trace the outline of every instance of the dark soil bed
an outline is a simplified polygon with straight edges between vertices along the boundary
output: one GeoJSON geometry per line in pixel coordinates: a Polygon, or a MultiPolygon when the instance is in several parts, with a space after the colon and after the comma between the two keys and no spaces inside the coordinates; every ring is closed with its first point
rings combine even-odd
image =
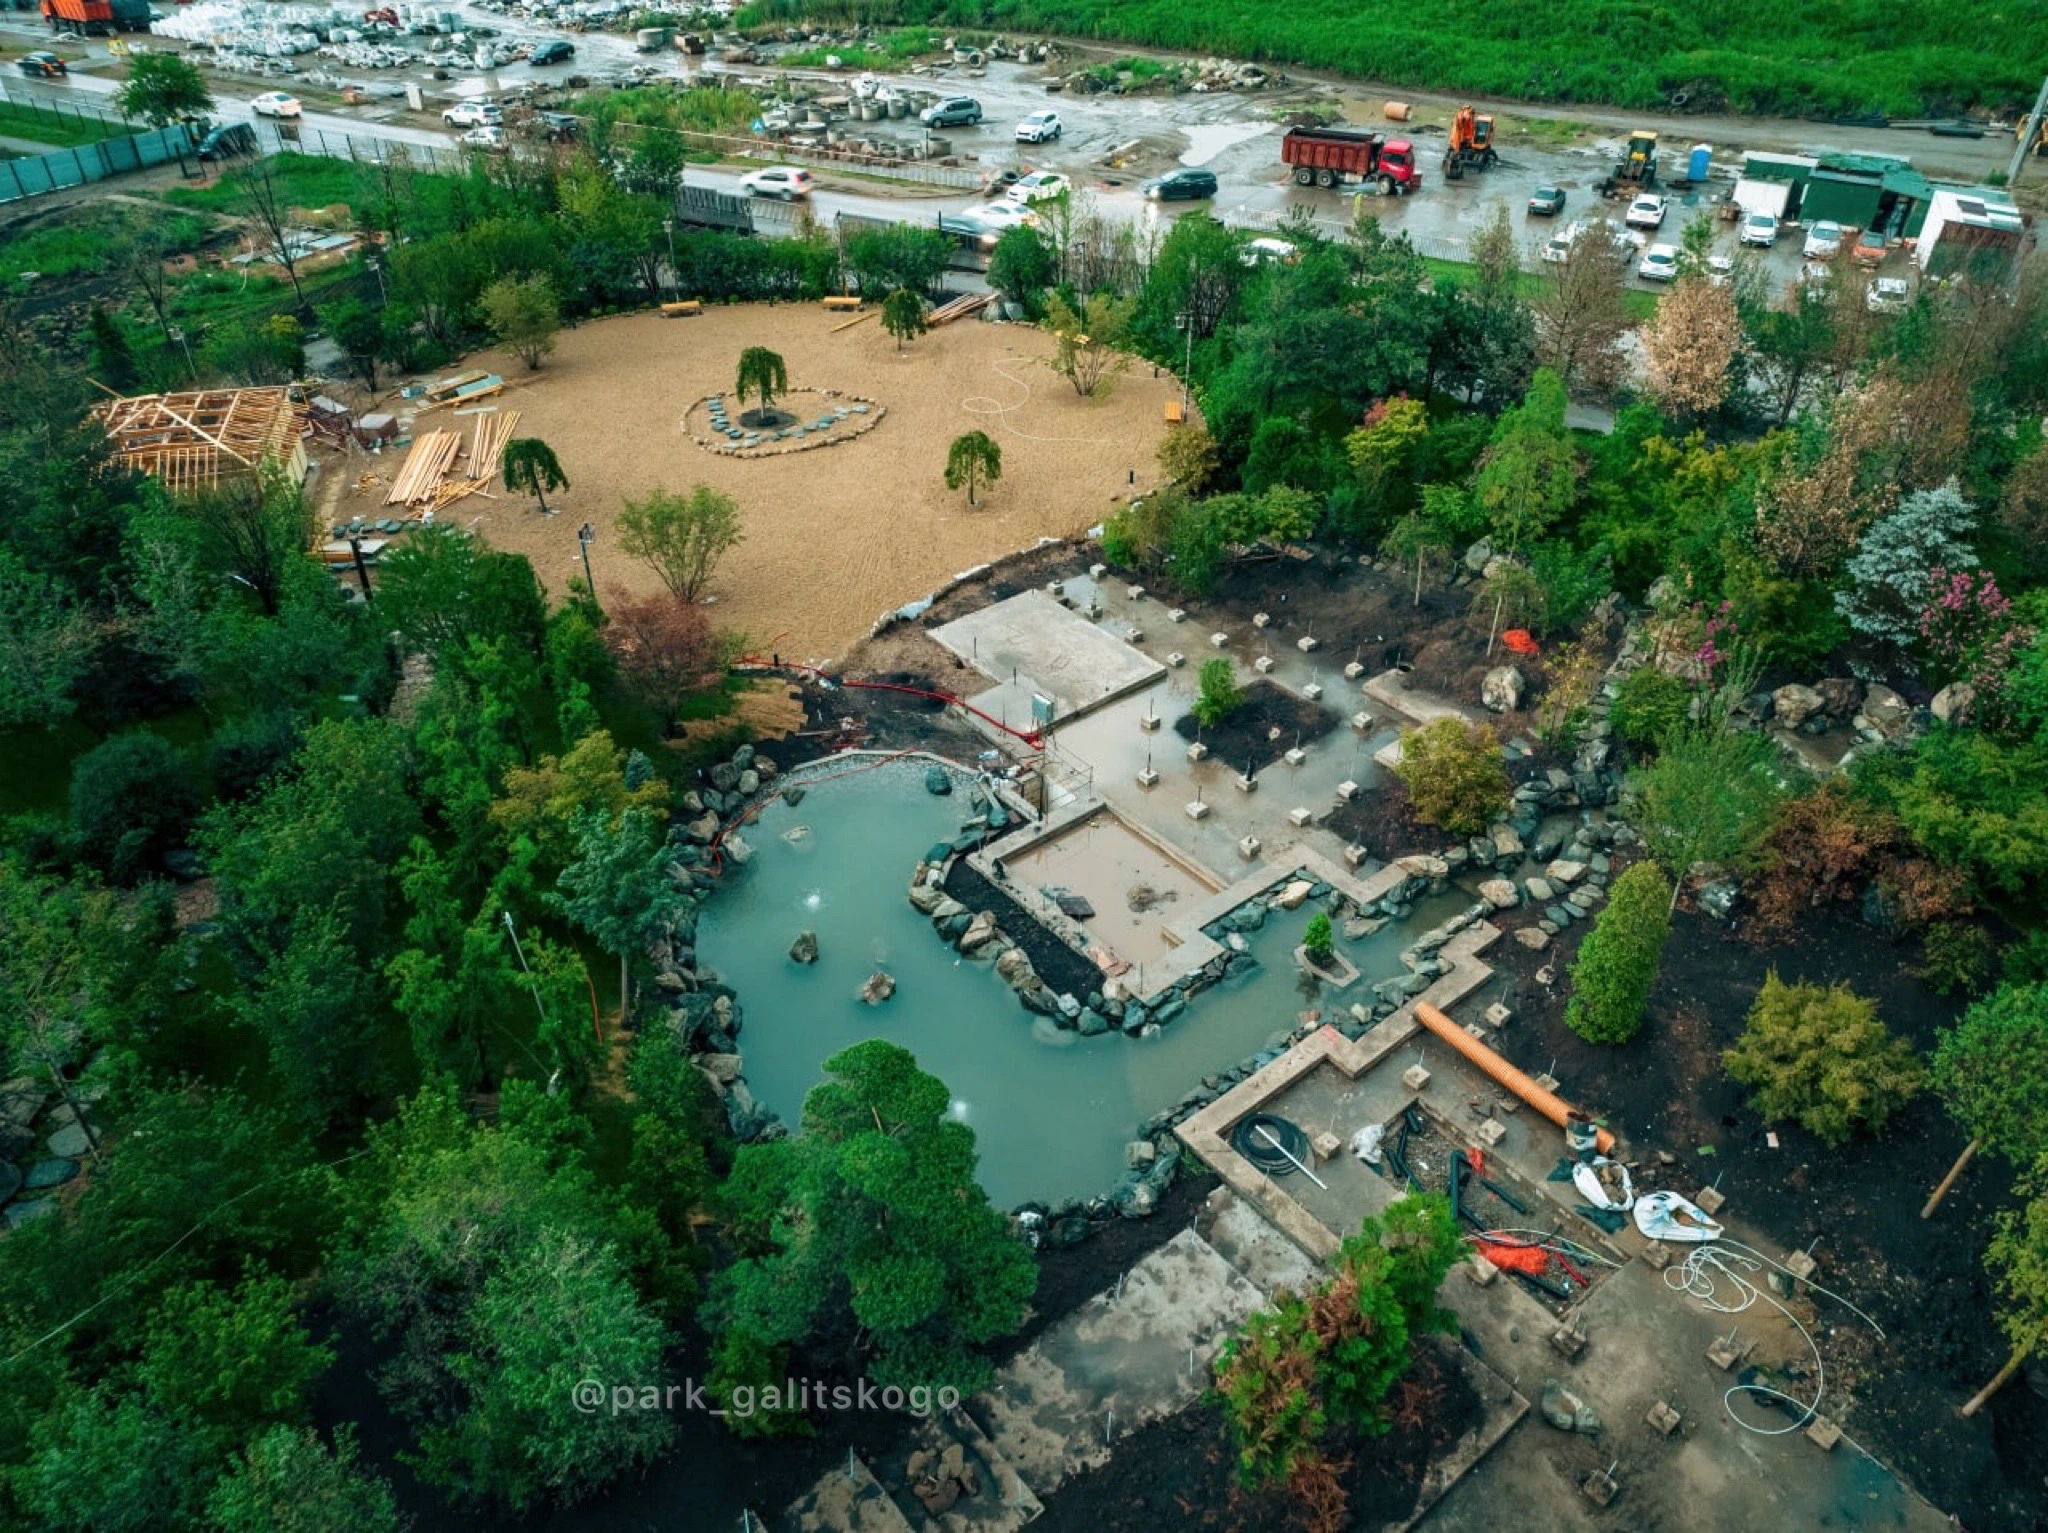
{"type": "MultiPolygon", "coordinates": [[[[1045,1514],[1033,1527],[1051,1533],[1152,1533],[1171,1528],[1207,1529],[1225,1533],[1279,1533],[1300,1528],[1295,1504],[1281,1491],[1247,1493],[1236,1485],[1233,1456],[1220,1407],[1204,1402],[1147,1427],[1120,1444],[1112,1463],[1061,1488],[1045,1501],[1045,1514]]],[[[1479,1423],[1481,1405],[1462,1373],[1434,1341],[1418,1347],[1415,1365],[1390,1399],[1396,1423],[1387,1435],[1366,1438],[1336,1432],[1328,1445],[1334,1457],[1350,1460],[1344,1483],[1350,1498],[1351,1527],[1374,1528],[1400,1522],[1412,1512],[1430,1459],[1479,1423]]]]}
{"type": "Polygon", "coordinates": [[[956,858],[950,867],[944,888],[950,896],[973,911],[992,911],[1004,933],[1024,949],[1034,968],[1056,994],[1070,994],[1080,1000],[1101,989],[1105,977],[1099,968],[1047,929],[1003,891],[962,858],[956,858]]]}
{"type": "MultiPolygon", "coordinates": [[[[1788,1121],[1765,1126],[1721,1065],[1769,968],[1787,981],[1846,982],[1877,1003],[1886,1023],[1924,1054],[1963,1002],[1933,995],[1911,971],[1920,959],[1915,944],[1895,945],[1843,909],[1816,910],[1789,945],[1758,951],[1711,917],[1681,911],[1642,1032],[1631,1044],[1615,1048],[1587,1045],[1562,1025],[1570,953],[1585,925],[1539,954],[1503,941],[1487,957],[1515,982],[1516,1019],[1501,1036],[1502,1052],[1530,1073],[1552,1069],[1568,1099],[1606,1118],[1646,1169],[1648,1184],[1688,1192],[1718,1180],[1734,1235],[1753,1229],[1784,1249],[1814,1248],[1822,1281],[1871,1315],[1887,1332],[1882,1342],[1836,1306],[1822,1305],[1830,1414],[1842,1413],[1847,1430],[1973,1531],[2043,1528],[2043,1465],[2048,1463],[2048,1400],[2017,1377],[1971,1422],[1956,1410],[2007,1358],[1980,1263],[1995,1209],[2011,1204],[2012,1169],[1998,1160],[1974,1162],[1932,1220],[1920,1220],[1919,1206],[1962,1147],[1963,1137],[1935,1100],[1924,1094],[1893,1119],[1880,1139],[1864,1136],[1836,1151],[1788,1121]],[[1547,988],[1532,978],[1547,963],[1558,978],[1547,988]]],[[[1502,924],[1526,924],[1527,910],[1502,924]]]]}
{"type": "MultiPolygon", "coordinates": [[[[1255,772],[1280,759],[1288,749],[1322,738],[1339,722],[1339,714],[1261,677],[1244,688],[1241,704],[1217,725],[1199,730],[1199,735],[1214,757],[1243,773],[1249,766],[1255,772]]],[[[1192,712],[1175,720],[1173,728],[1185,740],[1193,741],[1198,735],[1198,726],[1192,712]]]]}

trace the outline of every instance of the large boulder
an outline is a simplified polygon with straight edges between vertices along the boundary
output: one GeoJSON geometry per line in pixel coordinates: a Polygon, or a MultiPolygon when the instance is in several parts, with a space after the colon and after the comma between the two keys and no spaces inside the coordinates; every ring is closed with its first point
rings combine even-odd
{"type": "Polygon", "coordinates": [[[819,944],[815,931],[806,930],[799,933],[789,949],[789,957],[796,963],[807,965],[817,963],[819,956],[819,944]]]}
{"type": "Polygon", "coordinates": [[[1012,947],[1003,952],[996,960],[994,965],[997,975],[1015,988],[1021,988],[1035,978],[1035,971],[1027,954],[1020,948],[1012,947]]]}
{"type": "Polygon", "coordinates": [[[886,971],[876,970],[864,984],[859,993],[859,999],[865,1004],[876,1005],[886,1001],[895,994],[896,982],[886,971]]]}
{"type": "Polygon", "coordinates": [[[1888,687],[1873,684],[1866,689],[1860,713],[1856,717],[1857,727],[1869,729],[1887,741],[1900,739],[1909,730],[1913,710],[1897,692],[1888,687]]]}
{"type": "Polygon", "coordinates": [[[943,901],[947,902],[949,898],[940,887],[920,883],[912,885],[908,891],[907,898],[914,908],[927,915],[934,915],[943,901]]]}
{"type": "Polygon", "coordinates": [[[1488,670],[1482,682],[1481,700],[1488,709],[1499,713],[1513,712],[1520,708],[1526,685],[1525,679],[1517,666],[1507,665],[1488,670]]]}
{"type": "Polygon", "coordinates": [[[1520,835],[1510,823],[1504,821],[1492,825],[1489,832],[1492,856],[1495,861],[1519,860],[1524,855],[1524,844],[1520,835]]]}
{"type": "Polygon", "coordinates": [[[1493,879],[1479,884],[1478,894],[1495,910],[1506,910],[1514,908],[1519,904],[1520,897],[1515,884],[1508,879],[1493,879]]]}
{"type": "Polygon", "coordinates": [[[1583,1400],[1556,1380],[1547,1380],[1540,1395],[1539,1410],[1546,1422],[1561,1431],[1597,1437],[1603,1428],[1600,1418],[1583,1400]]]}
{"type": "Polygon", "coordinates": [[[1974,700],[1974,687],[1967,683],[1955,682],[1943,687],[1934,697],[1929,705],[1932,716],[1943,723],[1959,723],[1967,720],[1974,700]]]}
{"type": "Polygon", "coordinates": [[[716,837],[719,827],[719,820],[716,813],[708,812],[700,818],[687,823],[686,829],[691,841],[700,845],[708,844],[716,837]]]}
{"type": "Polygon", "coordinates": [[[743,1059],[741,1055],[730,1053],[706,1053],[696,1057],[694,1063],[718,1086],[729,1086],[742,1075],[743,1059]]]}
{"type": "Polygon", "coordinates": [[[1814,688],[1798,684],[1780,686],[1772,695],[1776,721],[1788,729],[1796,729],[1824,708],[1825,700],[1822,694],[1814,688]]]}
{"type": "Polygon", "coordinates": [[[953,789],[951,777],[943,767],[933,763],[927,770],[925,777],[925,787],[931,794],[939,796],[949,795],[953,789]]]}
{"type": "Polygon", "coordinates": [[[1863,684],[1853,678],[1836,677],[1820,680],[1816,688],[1823,698],[1823,710],[1830,718],[1846,720],[1854,716],[1862,703],[1864,692],[1863,684]]]}
{"type": "Polygon", "coordinates": [[[721,844],[721,850],[726,859],[736,867],[743,866],[751,859],[753,852],[750,846],[738,832],[733,832],[727,836],[721,844]]]}
{"type": "Polygon", "coordinates": [[[996,922],[993,913],[984,911],[975,914],[967,927],[960,936],[956,944],[962,953],[976,953],[996,937],[996,922]]]}
{"type": "Polygon", "coordinates": [[[1463,557],[1464,568],[1474,574],[1478,574],[1484,570],[1494,557],[1493,547],[1489,539],[1481,538],[1472,544],[1466,551],[1463,557]]]}

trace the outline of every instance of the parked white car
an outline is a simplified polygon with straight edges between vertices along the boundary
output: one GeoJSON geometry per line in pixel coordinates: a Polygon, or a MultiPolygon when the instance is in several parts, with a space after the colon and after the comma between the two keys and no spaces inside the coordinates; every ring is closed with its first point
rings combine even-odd
{"type": "Polygon", "coordinates": [[[1708,256],[1704,264],[1709,283],[1717,287],[1724,287],[1733,281],[1735,270],[1734,259],[1726,255],[1717,253],[1708,256]]]}
{"type": "Polygon", "coordinates": [[[500,126],[488,124],[467,130],[459,136],[458,142],[466,146],[491,150],[501,150],[505,145],[504,130],[500,126]]]}
{"type": "Polygon", "coordinates": [[[502,125],[503,110],[493,102],[460,102],[442,112],[444,125],[470,128],[502,125]]]}
{"type": "Polygon", "coordinates": [[[1061,136],[1062,125],[1056,112],[1048,110],[1031,113],[1020,121],[1015,130],[1015,138],[1017,142],[1040,143],[1057,140],[1061,136]]]}
{"type": "Polygon", "coordinates": [[[1006,189],[1005,195],[1008,200],[1028,205],[1036,202],[1054,200],[1069,193],[1071,186],[1068,178],[1062,174],[1047,172],[1034,172],[1021,178],[1006,189]]]}
{"type": "Polygon", "coordinates": [[[1870,281],[1866,300],[1867,308],[1873,313],[1897,313],[1908,307],[1910,300],[1910,285],[1906,279],[1893,277],[1876,277],[1870,281]]]}
{"type": "Polygon", "coordinates": [[[1282,239],[1270,237],[1260,237],[1248,241],[1240,252],[1240,260],[1247,266],[1258,266],[1270,263],[1293,264],[1300,260],[1300,250],[1292,243],[1282,239]]]}
{"type": "Polygon", "coordinates": [[[1573,222],[1544,242],[1540,252],[1540,259],[1547,264],[1563,264],[1569,259],[1572,250],[1582,232],[1581,225],[1573,222]]]}
{"type": "Polygon", "coordinates": [[[802,167],[776,166],[752,172],[741,177],[739,183],[743,190],[752,196],[775,197],[788,201],[809,195],[815,184],[810,172],[802,167]]]}
{"type": "Polygon", "coordinates": [[[1677,247],[1667,244],[1652,244],[1637,265],[1637,275],[1646,280],[1665,282],[1673,281],[1678,276],[1680,253],[1677,247]]]}
{"type": "Polygon", "coordinates": [[[1841,249],[1844,233],[1841,224],[1830,220],[1818,220],[1808,229],[1802,253],[1806,259],[1830,259],[1841,249]]]}
{"type": "Polygon", "coordinates": [[[302,116],[302,105],[298,99],[285,92],[274,91],[261,94],[251,100],[250,109],[254,115],[283,119],[296,119],[302,116]]]}
{"type": "Polygon", "coordinates": [[[1660,195],[1645,194],[1635,198],[1630,204],[1623,221],[1629,228],[1659,229],[1665,219],[1667,208],[1666,199],[1660,195]]]}
{"type": "Polygon", "coordinates": [[[1779,221],[1773,214],[1753,212],[1744,216],[1738,241],[1743,245],[1770,249],[1775,245],[1779,232],[1779,221]]]}

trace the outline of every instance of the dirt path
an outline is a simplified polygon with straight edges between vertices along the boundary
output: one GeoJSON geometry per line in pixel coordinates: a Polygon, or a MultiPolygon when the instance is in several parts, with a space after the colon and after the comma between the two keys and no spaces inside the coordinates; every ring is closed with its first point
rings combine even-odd
{"type": "MultiPolygon", "coordinates": [[[[1100,521],[1125,495],[1151,486],[1165,403],[1178,389],[1137,362],[1103,400],[1083,401],[1043,364],[1052,350],[1045,334],[1024,326],[960,321],[898,350],[874,320],[834,334],[839,319],[806,305],[717,308],[693,320],[617,317],[568,331],[538,374],[498,352],[469,359],[466,365],[496,369],[512,383],[501,403],[522,413],[518,433],[541,437],[554,447],[574,487],[549,503],[559,514],[543,518],[521,497],[470,498],[449,513],[502,548],[528,554],[547,586],[559,592],[579,569],[576,528],[587,519],[599,532],[590,556],[599,593],[655,590],[654,576],[620,549],[614,522],[623,499],[704,482],[736,496],[747,531],[714,580],[715,620],[790,658],[842,657],[882,612],[923,596],[960,571],[1048,536],[1076,533],[1100,521]],[[702,395],[730,388],[737,356],[748,345],[766,345],[785,357],[791,386],[835,388],[877,399],[889,412],[877,428],[853,442],[774,458],[734,460],[699,449],[682,430],[683,411],[702,395]],[[945,454],[953,437],[979,428],[994,437],[1003,451],[1003,478],[973,509],[942,483],[945,454]]],[[[440,411],[420,417],[420,428],[468,428],[468,420],[440,411]]]]}

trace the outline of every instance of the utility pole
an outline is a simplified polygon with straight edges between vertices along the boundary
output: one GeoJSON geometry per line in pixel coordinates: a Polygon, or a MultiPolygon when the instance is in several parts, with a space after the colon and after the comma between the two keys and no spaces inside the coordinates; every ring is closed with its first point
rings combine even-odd
{"type": "Polygon", "coordinates": [[[2007,171],[2006,182],[2008,188],[2015,184],[2026,161],[2033,153],[2043,130],[2044,118],[2048,118],[2048,78],[2045,77],[2032,111],[2026,120],[2007,171]]]}
{"type": "Polygon", "coordinates": [[[589,548],[596,539],[597,534],[592,524],[586,521],[579,527],[577,535],[586,576],[586,583],[593,605],[598,605],[589,557],[589,548]]]}

